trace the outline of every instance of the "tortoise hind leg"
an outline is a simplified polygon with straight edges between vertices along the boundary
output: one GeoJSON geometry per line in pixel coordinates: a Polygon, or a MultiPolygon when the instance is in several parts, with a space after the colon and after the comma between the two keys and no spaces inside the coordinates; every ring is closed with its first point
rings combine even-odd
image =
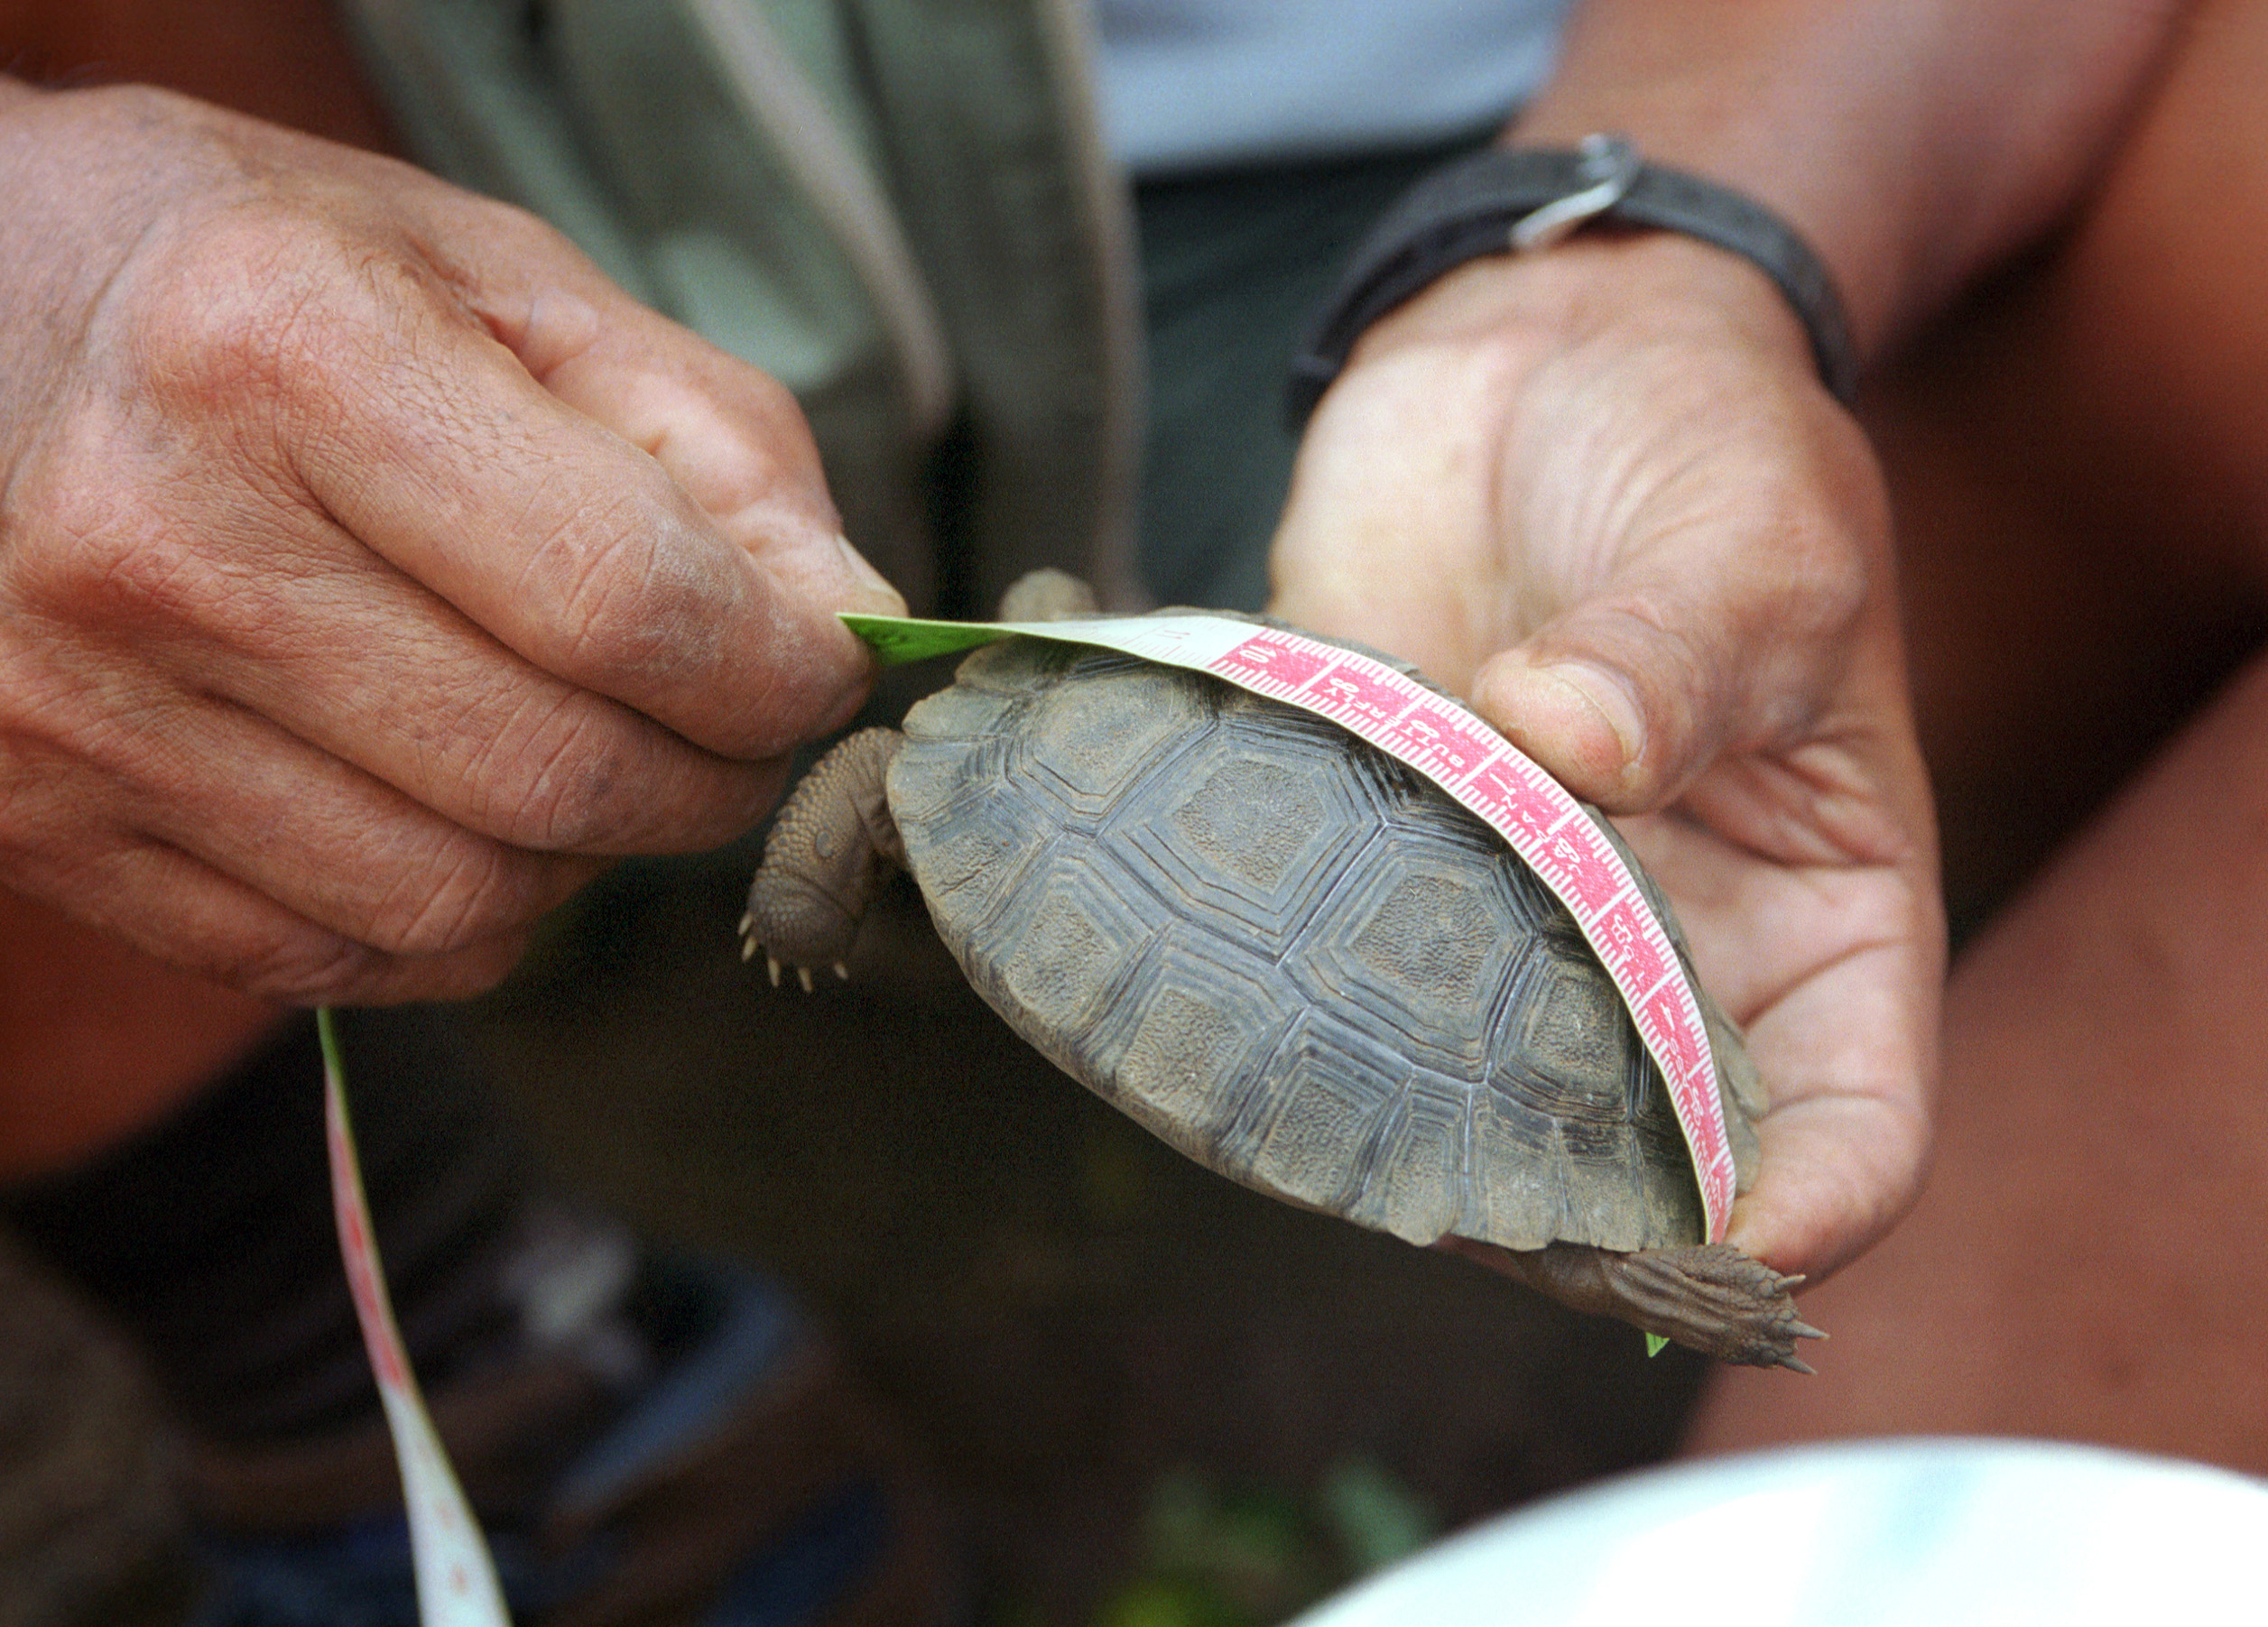
{"type": "Polygon", "coordinates": [[[812,966],[832,965],[838,975],[868,908],[893,868],[905,864],[903,846],[887,806],[884,777],[904,737],[893,728],[864,729],[842,741],[813,767],[785,802],[770,833],[741,924],[745,958],[763,948],[775,985],[782,963],[792,966],[808,992],[812,966]]]}
{"type": "Polygon", "coordinates": [[[1778,1365],[1808,1373],[1813,1371],[1795,1354],[1797,1339],[1826,1336],[1801,1318],[1790,1292],[1802,1279],[1783,1276],[1736,1247],[1721,1243],[1622,1253],[1563,1243],[1531,1252],[1465,1244],[1469,1251],[1548,1296],[1583,1311],[1612,1316],[1720,1360],[1752,1365],[1778,1365]]]}

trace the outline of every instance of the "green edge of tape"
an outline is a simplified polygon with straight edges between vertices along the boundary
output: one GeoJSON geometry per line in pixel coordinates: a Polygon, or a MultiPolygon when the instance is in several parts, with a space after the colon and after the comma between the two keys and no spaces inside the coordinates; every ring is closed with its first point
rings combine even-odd
{"type": "Polygon", "coordinates": [[[1658,1356],[1671,1342],[1662,1336],[1648,1332],[1644,1334],[1649,1358],[1658,1356]]]}
{"type": "Polygon", "coordinates": [[[995,624],[893,617],[842,612],[838,619],[873,649],[879,663],[885,667],[906,664],[939,655],[961,652],[1013,635],[995,624]]]}

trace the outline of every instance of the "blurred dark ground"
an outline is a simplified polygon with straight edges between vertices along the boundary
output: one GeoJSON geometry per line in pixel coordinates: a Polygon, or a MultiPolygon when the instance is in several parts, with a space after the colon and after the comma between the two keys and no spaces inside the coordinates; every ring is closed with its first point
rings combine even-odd
{"type": "Polygon", "coordinates": [[[485,1007],[482,1030],[562,1170],[664,1235],[728,1250],[779,1271],[829,1317],[855,1362],[939,1466],[986,1590],[1051,1622],[1086,1622],[1105,1594],[1143,1567],[1144,1530],[1190,1471],[1220,1492],[1315,1501],[1348,1465],[1376,1464],[1444,1527],[1669,1451],[1701,1365],[1675,1350],[1650,1361],[1633,1329],[1575,1317],[1472,1265],[1256,1196],[1181,1158],[1033,1053],[970,992],[904,884],[862,937],[847,981],[775,989],[736,952],[746,866],[708,864],[594,896],[579,942],[485,1007]]]}
{"type": "MultiPolygon", "coordinates": [[[[969,991],[904,887],[862,938],[848,982],[776,989],[738,957],[735,929],[754,848],[696,862],[642,864],[588,893],[513,982],[465,1013],[563,1181],[619,1208],[654,1234],[765,1264],[826,1316],[852,1364],[937,1469],[985,1627],[1233,1627],[1272,1621],[1422,1535],[1668,1453],[1700,1377],[1700,1364],[1675,1349],[1650,1361],[1635,1331],[1573,1317],[1473,1265],[1261,1198],[1180,1158],[1026,1049],[969,991]]],[[[118,1358],[0,1265],[0,1627],[46,1627],[42,1611],[164,1531],[150,1490],[150,1419],[118,1358]]]]}

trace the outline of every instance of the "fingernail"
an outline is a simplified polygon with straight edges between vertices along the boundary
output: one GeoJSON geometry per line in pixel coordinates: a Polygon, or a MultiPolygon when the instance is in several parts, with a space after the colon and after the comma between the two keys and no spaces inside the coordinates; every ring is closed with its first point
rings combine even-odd
{"type": "Polygon", "coordinates": [[[1638,762],[1645,745],[1645,725],[1635,696],[1624,679],[1604,668],[1582,661],[1562,661],[1539,670],[1541,675],[1558,681],[1590,707],[1613,732],[1622,748],[1624,769],[1638,762]]]}
{"type": "Polygon", "coordinates": [[[838,534],[837,541],[842,559],[853,580],[858,601],[852,608],[872,614],[902,616],[908,611],[903,597],[880,572],[855,549],[847,538],[838,534]]]}

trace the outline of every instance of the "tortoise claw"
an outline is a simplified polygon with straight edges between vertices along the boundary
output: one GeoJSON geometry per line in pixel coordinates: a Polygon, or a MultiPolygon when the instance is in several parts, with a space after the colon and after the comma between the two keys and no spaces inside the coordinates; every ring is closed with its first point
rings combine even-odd
{"type": "Polygon", "coordinates": [[[848,982],[850,975],[847,966],[843,962],[838,961],[834,963],[832,970],[839,980],[848,982]]]}
{"type": "Polygon", "coordinates": [[[781,964],[775,957],[767,956],[767,969],[771,985],[775,988],[781,985],[782,971],[781,964]]]}
{"type": "Polygon", "coordinates": [[[1801,1318],[1786,1290],[1792,1280],[1728,1244],[1689,1245],[1625,1253],[1560,1243],[1537,1251],[1514,1251],[1460,1241],[1459,1250],[1488,1262],[1578,1309],[1611,1316],[1726,1362],[1812,1372],[1795,1354],[1797,1340],[1826,1336],[1801,1318]]]}
{"type": "Polygon", "coordinates": [[[1788,1291],[1803,1279],[1783,1275],[1726,1243],[1649,1251],[1618,1257],[1615,1271],[1627,1300],[1624,1313],[1642,1308],[1665,1318],[1654,1330],[1724,1361],[1813,1373],[1794,1353],[1797,1340],[1824,1338],[1826,1335],[1801,1319],[1788,1291]]]}
{"type": "Polygon", "coordinates": [[[809,967],[799,966],[794,969],[803,992],[810,994],[813,992],[814,986],[812,976],[809,967]]]}

